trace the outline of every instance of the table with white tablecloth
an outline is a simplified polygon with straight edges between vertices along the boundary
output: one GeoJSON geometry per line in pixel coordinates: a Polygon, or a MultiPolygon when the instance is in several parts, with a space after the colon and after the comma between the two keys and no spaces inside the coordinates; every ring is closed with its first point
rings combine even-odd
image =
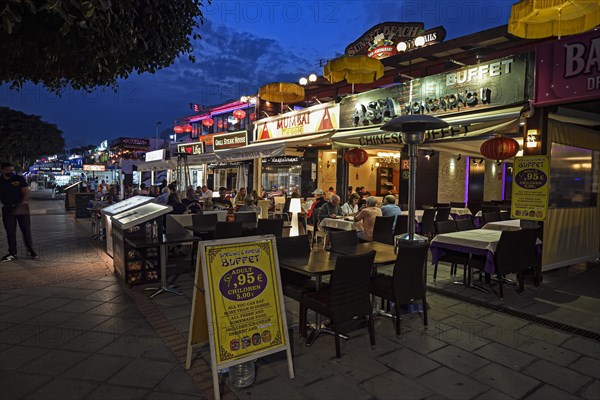
{"type": "Polygon", "coordinates": [[[338,230],[362,230],[362,223],[357,223],[355,224],[352,216],[341,218],[324,218],[319,225],[323,228],[328,228],[338,230]]]}
{"type": "Polygon", "coordinates": [[[510,220],[490,222],[483,226],[482,229],[496,230],[501,231],[516,231],[521,229],[521,220],[515,219],[517,220],[510,220]]]}

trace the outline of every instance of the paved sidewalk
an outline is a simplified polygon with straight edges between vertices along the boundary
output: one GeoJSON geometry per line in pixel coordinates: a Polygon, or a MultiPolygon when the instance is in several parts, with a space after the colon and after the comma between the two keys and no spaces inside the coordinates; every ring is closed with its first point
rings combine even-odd
{"type": "MultiPolygon", "coordinates": [[[[185,273],[177,281],[185,295],[162,294],[151,300],[144,299],[142,287],[127,289],[112,276],[111,260],[95,248],[87,220],[74,220],[71,214],[34,214],[34,240],[44,253],[40,261],[23,260],[0,265],[0,399],[38,398],[49,399],[85,398],[90,399],[195,399],[212,396],[207,347],[195,352],[192,371],[184,371],[183,366],[193,287],[193,272],[185,273]]],[[[257,361],[257,381],[252,387],[233,391],[225,387],[225,398],[258,399],[501,399],[600,399],[600,343],[433,293],[429,297],[429,329],[423,329],[419,313],[404,315],[401,338],[396,338],[391,320],[380,317],[376,322],[377,342],[375,348],[370,347],[366,330],[353,325],[345,328],[352,338],[342,343],[342,359],[336,361],[333,337],[323,336],[311,347],[306,347],[295,331],[294,344],[296,379],[288,379],[283,352],[257,361]]],[[[286,298],[286,311],[290,325],[297,325],[298,304],[286,298]]],[[[511,289],[505,296],[518,296],[511,289]]],[[[34,208],[46,203],[34,201],[34,208]]],[[[442,267],[438,274],[448,274],[442,267]]],[[[2,236],[0,247],[6,244],[2,236]]]]}

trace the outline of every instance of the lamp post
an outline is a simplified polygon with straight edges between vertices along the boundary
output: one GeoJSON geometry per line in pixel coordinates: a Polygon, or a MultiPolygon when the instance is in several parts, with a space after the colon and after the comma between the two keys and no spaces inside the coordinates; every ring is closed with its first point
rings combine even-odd
{"type": "Polygon", "coordinates": [[[415,230],[414,223],[415,219],[416,187],[417,159],[418,145],[424,142],[425,131],[435,129],[443,128],[448,126],[447,122],[433,116],[416,114],[398,117],[388,122],[381,127],[382,130],[387,131],[401,132],[402,143],[408,145],[409,153],[410,170],[409,181],[409,197],[408,206],[409,210],[408,221],[408,233],[404,234],[400,236],[400,242],[409,244],[424,242],[428,240],[426,237],[415,234],[415,230]]]}

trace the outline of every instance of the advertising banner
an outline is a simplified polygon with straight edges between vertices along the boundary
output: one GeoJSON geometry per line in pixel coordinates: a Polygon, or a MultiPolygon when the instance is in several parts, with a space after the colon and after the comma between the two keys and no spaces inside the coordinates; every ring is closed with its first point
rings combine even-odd
{"type": "Polygon", "coordinates": [[[412,114],[426,114],[435,115],[480,110],[523,102],[526,98],[527,55],[516,55],[471,66],[466,66],[457,70],[413,80],[407,83],[373,90],[344,98],[340,104],[340,129],[356,128],[380,125],[398,116],[412,114]]]}
{"type": "Polygon", "coordinates": [[[178,144],[177,149],[179,153],[186,153],[190,155],[196,155],[204,153],[205,148],[203,142],[191,142],[193,143],[178,144]]]}
{"type": "Polygon", "coordinates": [[[290,378],[294,378],[285,311],[274,236],[253,236],[254,237],[218,240],[201,242],[199,247],[195,287],[200,288],[204,287],[204,291],[195,290],[191,316],[186,367],[190,368],[192,347],[208,338],[210,343],[215,398],[219,398],[218,369],[225,368],[281,351],[286,351],[290,378]]]}
{"type": "Polygon", "coordinates": [[[336,129],[339,127],[339,104],[330,103],[316,105],[303,110],[290,112],[278,116],[263,119],[256,122],[254,133],[256,141],[275,139],[280,139],[307,134],[311,134],[336,129]]]}
{"type": "Polygon", "coordinates": [[[535,51],[536,57],[535,92],[534,105],[545,105],[597,99],[600,97],[600,30],[594,30],[584,34],[563,38],[559,41],[537,46],[535,51]]]}
{"type": "Polygon", "coordinates": [[[516,219],[538,221],[542,221],[546,219],[548,208],[550,159],[549,156],[526,156],[515,158],[513,169],[512,200],[511,205],[511,218],[516,219]]]}

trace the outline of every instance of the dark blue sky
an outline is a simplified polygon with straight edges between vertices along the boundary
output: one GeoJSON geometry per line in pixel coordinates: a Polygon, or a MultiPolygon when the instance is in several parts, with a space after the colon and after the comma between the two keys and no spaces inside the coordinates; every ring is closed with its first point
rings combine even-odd
{"type": "Polygon", "coordinates": [[[171,128],[175,118],[190,114],[189,103],[210,105],[256,93],[261,84],[277,81],[294,81],[313,72],[321,75],[319,60],[333,58],[344,51],[345,47],[374,25],[385,21],[424,22],[426,29],[441,25],[447,30],[447,40],[507,23],[511,5],[517,0],[476,0],[456,1],[434,0],[400,1],[357,0],[245,1],[214,0],[212,4],[204,9],[207,21],[200,29],[202,37],[195,45],[196,64],[183,58],[170,67],[153,74],[135,75],[120,82],[117,93],[109,89],[98,89],[91,94],[67,88],[60,98],[35,85],[27,85],[19,92],[9,89],[7,85],[0,86],[0,105],[41,116],[45,121],[56,124],[63,131],[68,147],[99,143],[103,140],[123,136],[136,137],[155,136],[155,123],[162,120],[162,128],[171,128]]]}

